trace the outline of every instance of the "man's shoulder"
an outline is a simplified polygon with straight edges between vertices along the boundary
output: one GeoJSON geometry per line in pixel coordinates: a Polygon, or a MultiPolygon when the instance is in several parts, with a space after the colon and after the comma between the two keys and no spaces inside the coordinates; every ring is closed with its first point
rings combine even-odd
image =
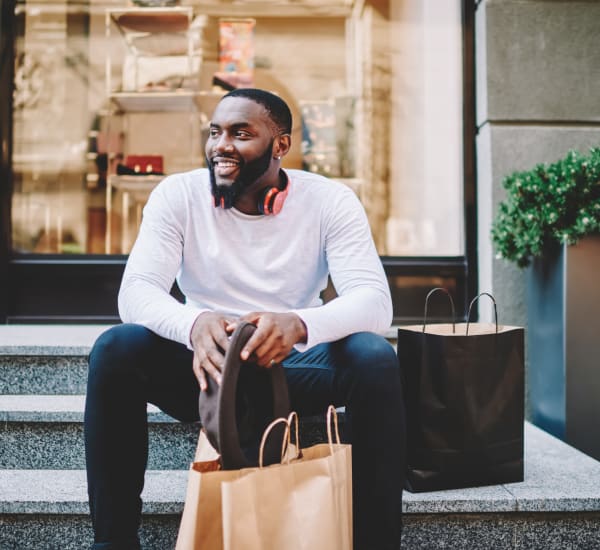
{"type": "Polygon", "coordinates": [[[338,180],[303,170],[295,169],[286,169],[293,186],[312,194],[335,196],[344,195],[348,193],[352,194],[354,192],[346,185],[338,180]]]}
{"type": "Polygon", "coordinates": [[[209,180],[208,179],[208,170],[205,168],[197,168],[192,170],[173,173],[165,176],[165,177],[161,182],[161,184],[174,183],[181,185],[189,185],[209,180]]]}
{"type": "Polygon", "coordinates": [[[208,182],[208,170],[204,168],[200,168],[189,171],[173,173],[166,176],[160,182],[155,189],[156,193],[164,195],[185,195],[190,194],[197,190],[202,189],[208,182]]]}

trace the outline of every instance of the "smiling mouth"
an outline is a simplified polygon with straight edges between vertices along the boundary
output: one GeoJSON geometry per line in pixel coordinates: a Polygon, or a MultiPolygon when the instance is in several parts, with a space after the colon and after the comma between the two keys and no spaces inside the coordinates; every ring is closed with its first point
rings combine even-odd
{"type": "Polygon", "coordinates": [[[239,164],[238,162],[230,159],[215,158],[212,163],[215,174],[220,177],[228,177],[232,175],[238,168],[239,164]]]}

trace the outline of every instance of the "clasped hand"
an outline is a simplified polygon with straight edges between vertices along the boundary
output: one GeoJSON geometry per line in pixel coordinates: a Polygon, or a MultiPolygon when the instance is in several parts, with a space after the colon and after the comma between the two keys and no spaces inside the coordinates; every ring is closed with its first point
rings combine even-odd
{"type": "Polygon", "coordinates": [[[194,351],[193,370],[202,392],[208,388],[206,375],[212,377],[219,385],[221,381],[221,374],[224,364],[224,357],[229,345],[229,338],[241,320],[255,324],[257,328],[242,350],[241,360],[252,360],[262,367],[268,367],[283,360],[290,352],[293,346],[299,342],[305,342],[307,337],[306,328],[299,316],[293,313],[253,312],[236,319],[217,312],[203,312],[196,319],[191,332],[191,343],[194,351]]]}

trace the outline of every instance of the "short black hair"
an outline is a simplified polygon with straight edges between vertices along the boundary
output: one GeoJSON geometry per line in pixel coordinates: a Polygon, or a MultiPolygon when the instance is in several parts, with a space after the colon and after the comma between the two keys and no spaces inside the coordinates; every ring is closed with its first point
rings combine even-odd
{"type": "Polygon", "coordinates": [[[282,134],[291,134],[292,128],[292,115],[289,107],[285,101],[278,96],[274,94],[261,89],[251,88],[237,88],[224,95],[222,99],[230,97],[240,97],[249,99],[263,106],[267,111],[271,119],[282,134]]]}

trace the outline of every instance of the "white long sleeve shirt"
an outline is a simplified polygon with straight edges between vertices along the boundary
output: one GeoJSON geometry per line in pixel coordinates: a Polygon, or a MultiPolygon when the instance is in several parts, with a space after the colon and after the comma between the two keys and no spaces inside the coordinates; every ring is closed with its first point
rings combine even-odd
{"type": "Polygon", "coordinates": [[[358,331],[382,332],[389,328],[392,316],[392,306],[387,280],[373,242],[365,212],[352,190],[340,183],[301,170],[288,170],[289,191],[281,212],[276,215],[247,215],[233,208],[226,210],[213,206],[207,169],[198,169],[190,172],[168,176],[153,191],[144,210],[139,234],[129,257],[119,293],[119,311],[123,321],[141,324],[164,337],[190,346],[190,331],[195,320],[202,311],[218,311],[238,317],[252,311],[295,312],[306,323],[308,342],[294,346],[301,352],[319,343],[334,341],[358,331]],[[323,305],[318,295],[326,286],[329,273],[339,297],[323,305]],[[186,298],[184,305],[168,294],[175,279],[186,298]]]}

